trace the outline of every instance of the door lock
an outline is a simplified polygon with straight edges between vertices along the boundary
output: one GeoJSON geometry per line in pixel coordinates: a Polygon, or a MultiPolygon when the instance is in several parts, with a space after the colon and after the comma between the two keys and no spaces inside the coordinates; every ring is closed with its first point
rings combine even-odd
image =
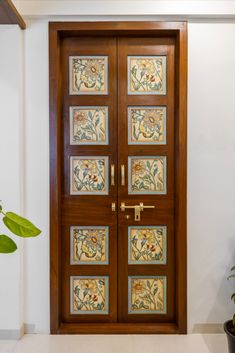
{"type": "Polygon", "coordinates": [[[155,206],[146,206],[142,203],[141,203],[138,205],[131,206],[127,206],[126,207],[125,202],[122,202],[120,207],[121,211],[125,212],[125,209],[129,209],[133,208],[134,210],[134,214],[135,218],[134,216],[135,221],[140,221],[140,217],[141,211],[142,211],[146,208],[155,208],[155,206]]]}

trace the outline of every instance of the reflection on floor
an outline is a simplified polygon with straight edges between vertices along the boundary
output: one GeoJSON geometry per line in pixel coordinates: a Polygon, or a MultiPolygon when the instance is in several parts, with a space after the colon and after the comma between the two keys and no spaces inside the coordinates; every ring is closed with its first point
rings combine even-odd
{"type": "Polygon", "coordinates": [[[227,353],[227,344],[225,334],[211,334],[169,335],[79,335],[58,335],[54,336],[50,335],[39,335],[26,335],[19,341],[0,341],[0,353],[87,353],[227,353]]]}

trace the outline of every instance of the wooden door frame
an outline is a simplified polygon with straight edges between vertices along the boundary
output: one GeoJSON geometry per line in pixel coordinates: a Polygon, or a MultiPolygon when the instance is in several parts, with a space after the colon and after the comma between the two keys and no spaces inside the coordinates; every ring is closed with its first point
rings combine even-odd
{"type": "Polygon", "coordinates": [[[49,106],[50,116],[50,318],[52,334],[77,334],[116,333],[125,334],[187,333],[187,212],[187,22],[50,22],[49,27],[49,82],[50,102],[49,106]],[[61,317],[61,303],[60,252],[61,186],[61,140],[60,121],[62,117],[62,106],[61,102],[62,88],[62,82],[60,66],[60,56],[61,38],[71,36],[87,36],[90,35],[97,36],[132,35],[158,37],[171,36],[175,38],[176,48],[176,87],[175,104],[176,108],[175,149],[175,183],[176,190],[175,203],[176,271],[176,319],[174,323],[153,323],[149,324],[127,323],[93,323],[85,324],[63,323],[61,317]]]}

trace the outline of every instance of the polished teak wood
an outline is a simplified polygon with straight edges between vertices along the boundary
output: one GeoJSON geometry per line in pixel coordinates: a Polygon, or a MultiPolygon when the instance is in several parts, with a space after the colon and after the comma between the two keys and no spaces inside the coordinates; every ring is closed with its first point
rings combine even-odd
{"type": "Polygon", "coordinates": [[[174,23],[160,22],[130,22],[70,23],[49,23],[50,75],[50,215],[51,219],[50,232],[51,254],[50,268],[51,274],[51,333],[185,333],[187,328],[186,261],[186,140],[187,76],[187,24],[183,22],[174,23]],[[122,201],[131,206],[140,202],[156,205],[155,209],[142,211],[140,225],[168,225],[168,265],[127,265],[127,227],[132,224],[125,216],[127,212],[121,212],[119,206],[122,201]],[[109,156],[110,164],[116,164],[115,186],[110,186],[109,194],[102,196],[83,196],[75,197],[69,193],[69,157],[76,155],[109,156]],[[97,225],[110,225],[110,265],[88,266],[70,266],[69,229],[73,224],[87,225],[91,223],[97,225]],[[70,55],[109,55],[109,94],[101,96],[69,96],[69,80],[68,59],[70,55]],[[167,96],[127,96],[127,55],[167,55],[167,96]],[[109,146],[70,146],[69,141],[69,109],[70,105],[109,105],[109,146]],[[163,146],[127,146],[127,109],[128,105],[167,105],[167,144],[163,146]],[[69,279],[71,275],[108,275],[110,279],[110,311],[108,315],[71,315],[69,308],[69,279]],[[168,309],[166,315],[127,315],[127,275],[167,275],[167,297],[168,309]],[[167,155],[167,195],[128,195],[127,186],[127,156],[160,155],[167,155]],[[123,163],[126,168],[126,185],[121,187],[120,168],[123,163]],[[117,211],[112,213],[111,202],[116,202],[117,211]]]}
{"type": "Polygon", "coordinates": [[[17,10],[11,0],[0,0],[0,24],[18,24],[22,30],[26,28],[26,26],[25,22],[22,17],[17,10]]]}

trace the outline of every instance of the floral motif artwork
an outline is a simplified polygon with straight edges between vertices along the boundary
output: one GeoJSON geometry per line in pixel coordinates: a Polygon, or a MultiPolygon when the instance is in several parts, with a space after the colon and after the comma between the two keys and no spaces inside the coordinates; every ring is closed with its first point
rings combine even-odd
{"type": "Polygon", "coordinates": [[[147,94],[166,95],[166,56],[128,56],[128,94],[147,94]]]}
{"type": "Polygon", "coordinates": [[[108,144],[108,107],[80,107],[70,107],[70,144],[75,145],[85,144],[88,145],[108,144]]]}
{"type": "Polygon", "coordinates": [[[166,264],[166,226],[129,226],[128,229],[128,264],[166,264]]]}
{"type": "Polygon", "coordinates": [[[70,56],[70,94],[75,95],[94,94],[98,95],[103,94],[108,94],[108,56],[70,56]]]}
{"type": "Polygon", "coordinates": [[[162,156],[153,156],[147,157],[128,157],[128,190],[129,194],[166,194],[166,157],[162,156]]]}
{"type": "Polygon", "coordinates": [[[108,264],[108,227],[102,226],[75,226],[70,228],[71,246],[71,264],[81,265],[83,264],[87,265],[91,264],[96,265],[102,264],[100,265],[108,264]]]}
{"type": "Polygon", "coordinates": [[[128,144],[156,144],[161,145],[166,144],[166,107],[128,107],[128,144]]]}
{"type": "Polygon", "coordinates": [[[71,157],[70,162],[70,193],[76,195],[87,195],[91,194],[95,195],[104,194],[108,194],[108,157],[98,156],[81,156],[77,157],[71,157]]]}
{"type": "Polygon", "coordinates": [[[70,283],[71,287],[71,314],[108,314],[109,308],[108,282],[108,276],[73,276],[70,283]]]}
{"type": "Polygon", "coordinates": [[[128,297],[129,295],[128,304],[128,310],[129,314],[164,314],[167,312],[166,301],[166,276],[130,276],[128,279],[128,297]]]}

